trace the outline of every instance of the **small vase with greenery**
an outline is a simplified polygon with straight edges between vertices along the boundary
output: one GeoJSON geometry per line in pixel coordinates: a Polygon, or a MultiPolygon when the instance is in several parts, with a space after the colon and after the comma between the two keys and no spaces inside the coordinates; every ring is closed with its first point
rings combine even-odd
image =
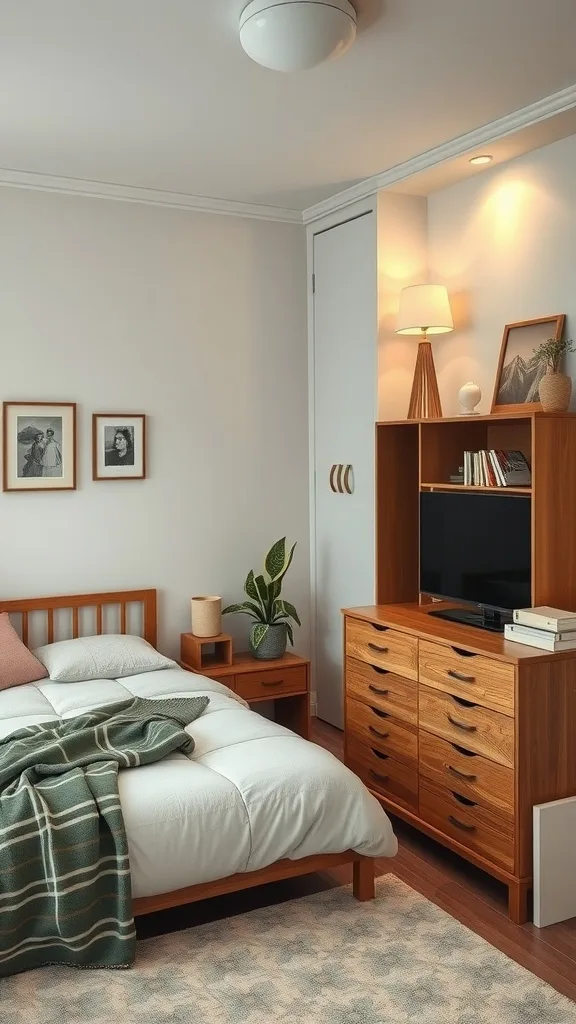
{"type": "Polygon", "coordinates": [[[572,340],[551,338],[542,343],[534,352],[538,360],[546,365],[546,371],[540,380],[539,387],[540,402],[544,411],[549,412],[565,412],[569,407],[572,389],[572,381],[570,377],[562,372],[561,368],[565,354],[576,350],[572,340]]]}
{"type": "Polygon", "coordinates": [[[270,660],[281,657],[285,653],[288,639],[293,646],[293,632],[291,620],[300,625],[298,614],[294,606],[289,602],[281,599],[282,584],[292,560],[296,544],[286,553],[286,538],[282,538],[273,545],[266,555],[264,573],[256,576],[252,569],[248,574],[244,587],[248,600],[227,606],[222,614],[244,613],[255,620],[251,627],[250,636],[250,648],[255,657],[264,660],[270,660]]]}

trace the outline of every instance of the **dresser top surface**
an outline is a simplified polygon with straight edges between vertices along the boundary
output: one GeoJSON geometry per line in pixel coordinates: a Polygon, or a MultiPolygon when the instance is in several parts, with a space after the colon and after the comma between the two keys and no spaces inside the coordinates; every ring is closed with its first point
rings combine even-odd
{"type": "Polygon", "coordinates": [[[421,606],[417,603],[368,606],[344,609],[344,615],[367,621],[378,622],[431,641],[441,642],[514,664],[576,658],[576,650],[553,653],[505,640],[503,634],[486,631],[479,628],[451,622],[429,615],[430,611],[453,607],[455,605],[444,602],[421,606]]]}

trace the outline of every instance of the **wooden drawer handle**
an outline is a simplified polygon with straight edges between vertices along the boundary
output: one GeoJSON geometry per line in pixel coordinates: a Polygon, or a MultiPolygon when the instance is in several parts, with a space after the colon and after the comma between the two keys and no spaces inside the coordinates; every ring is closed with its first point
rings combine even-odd
{"type": "Polygon", "coordinates": [[[455,646],[451,645],[451,649],[458,655],[462,657],[467,657],[469,658],[479,656],[474,652],[468,651],[455,646]]]}
{"type": "Polygon", "coordinates": [[[478,727],[464,723],[455,719],[448,713],[447,716],[449,722],[454,726],[467,732],[476,732],[478,727]]]}
{"type": "Polygon", "coordinates": [[[471,833],[476,831],[476,826],[467,824],[462,822],[458,819],[452,815],[449,815],[448,820],[455,826],[467,832],[471,833]]]}
{"type": "Polygon", "coordinates": [[[274,687],[282,685],[284,681],[283,679],[279,679],[281,680],[271,681],[262,681],[261,684],[264,687],[274,687]]]}
{"type": "Polygon", "coordinates": [[[377,630],[375,631],[383,632],[387,631],[390,627],[380,624],[375,623],[371,623],[373,629],[377,630]]]}
{"type": "Polygon", "coordinates": [[[474,683],[476,680],[474,676],[469,676],[459,672],[456,670],[450,669],[447,673],[449,677],[465,683],[474,683]]]}
{"type": "Polygon", "coordinates": [[[389,733],[383,733],[373,726],[369,725],[369,731],[373,734],[382,739],[386,739],[389,737],[389,733]]]}
{"type": "Polygon", "coordinates": [[[370,709],[377,717],[382,718],[386,718],[390,717],[388,713],[372,706],[370,706],[370,709]]]}
{"type": "Polygon", "coordinates": [[[474,758],[478,756],[478,754],[452,742],[450,744],[453,748],[455,750],[459,753],[465,756],[474,758]]]}
{"type": "Polygon", "coordinates": [[[377,695],[386,696],[389,694],[389,690],[380,688],[372,684],[369,684],[369,690],[377,695]]]}
{"type": "Polygon", "coordinates": [[[377,653],[384,654],[388,653],[388,647],[383,647],[369,642],[368,645],[369,648],[377,653]]]}
{"type": "Polygon", "coordinates": [[[369,770],[371,776],[380,781],[386,784],[389,780],[389,776],[382,774],[371,768],[369,770]]]}
{"type": "Polygon", "coordinates": [[[455,791],[452,791],[452,794],[457,801],[463,805],[470,807],[477,806],[476,802],[473,801],[467,798],[462,796],[455,791]]]}
{"type": "Polygon", "coordinates": [[[374,748],[370,748],[372,752],[377,758],[381,760],[385,760],[389,759],[389,755],[383,753],[379,751],[374,748]]]}
{"type": "Polygon", "coordinates": [[[469,708],[477,707],[478,706],[475,702],[469,701],[455,695],[451,694],[450,696],[454,702],[462,707],[469,708]]]}
{"type": "Polygon", "coordinates": [[[383,675],[389,674],[389,670],[386,669],[375,665],[371,664],[370,667],[374,672],[378,674],[383,675]]]}
{"type": "Polygon", "coordinates": [[[445,767],[449,772],[458,777],[466,781],[473,782],[477,780],[477,776],[474,774],[468,774],[461,771],[449,764],[446,764],[445,767]]]}

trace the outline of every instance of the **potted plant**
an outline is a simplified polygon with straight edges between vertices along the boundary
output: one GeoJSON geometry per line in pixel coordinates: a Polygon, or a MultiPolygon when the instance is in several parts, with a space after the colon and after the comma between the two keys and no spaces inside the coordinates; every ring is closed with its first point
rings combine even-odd
{"type": "Polygon", "coordinates": [[[257,577],[252,569],[248,574],[244,587],[248,600],[241,603],[229,605],[224,609],[223,614],[239,613],[248,615],[254,619],[250,632],[250,648],[255,657],[264,660],[280,658],[286,652],[287,640],[293,645],[293,633],[291,620],[301,625],[295,606],[280,597],[284,577],[292,561],[296,543],[286,554],[286,538],[282,538],[274,544],[268,552],[265,559],[265,572],[257,577]]]}
{"type": "Polygon", "coordinates": [[[572,381],[569,376],[560,371],[565,353],[576,351],[572,340],[551,338],[542,343],[534,352],[538,359],[546,365],[546,371],[540,380],[539,387],[540,402],[544,411],[549,412],[563,412],[567,411],[570,401],[572,389],[572,381]]]}

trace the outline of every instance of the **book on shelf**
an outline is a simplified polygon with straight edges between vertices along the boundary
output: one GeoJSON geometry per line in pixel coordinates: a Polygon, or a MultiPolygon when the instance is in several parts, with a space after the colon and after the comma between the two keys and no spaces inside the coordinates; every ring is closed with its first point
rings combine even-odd
{"type": "Polygon", "coordinates": [[[517,632],[518,628],[513,624],[506,624],[504,632],[505,639],[547,651],[556,652],[576,649],[576,636],[572,639],[555,639],[556,634],[551,632],[541,631],[542,635],[538,636],[517,632]]]}
{"type": "Polygon", "coordinates": [[[514,623],[512,624],[515,637],[528,636],[539,638],[553,639],[555,641],[576,641],[576,630],[564,630],[558,632],[542,628],[538,628],[531,626],[527,626],[514,623]]]}
{"type": "Polygon", "coordinates": [[[518,450],[497,450],[464,451],[464,486],[498,487],[517,486],[529,486],[531,482],[531,473],[529,465],[522,452],[518,450]]]}
{"type": "Polygon", "coordinates": [[[527,626],[554,633],[562,633],[576,630],[576,613],[547,606],[541,606],[533,608],[519,609],[513,611],[513,620],[515,625],[527,626]]]}

